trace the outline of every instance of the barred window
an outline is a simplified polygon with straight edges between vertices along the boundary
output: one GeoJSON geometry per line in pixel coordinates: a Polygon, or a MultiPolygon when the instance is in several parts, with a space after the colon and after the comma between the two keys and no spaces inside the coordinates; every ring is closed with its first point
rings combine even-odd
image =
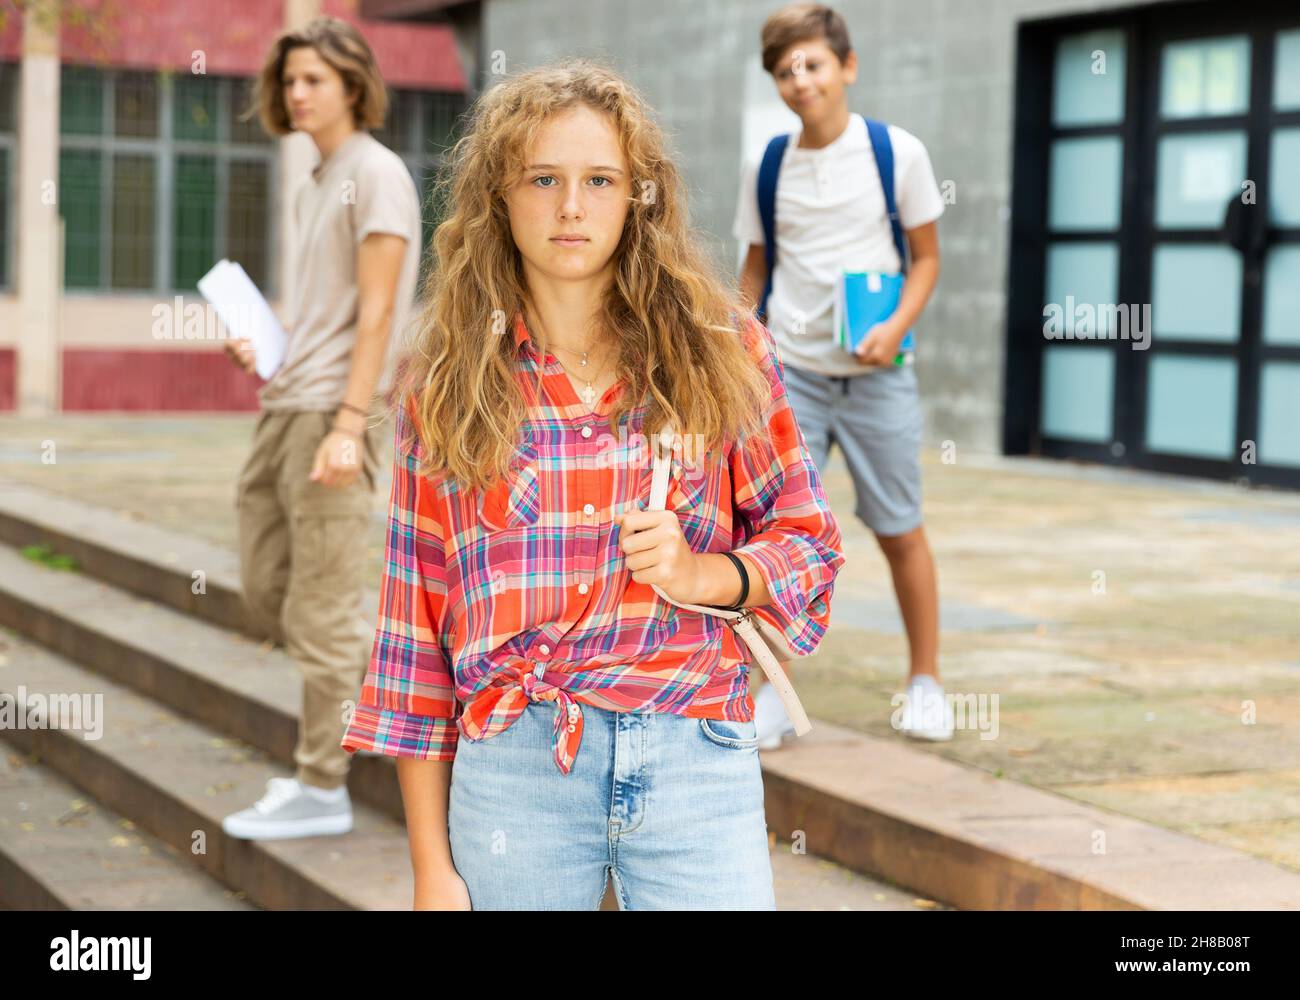
{"type": "Polygon", "coordinates": [[[271,181],[277,150],[255,120],[238,121],[250,93],[252,80],[161,71],[125,71],[66,65],[61,71],[59,204],[65,221],[65,286],[70,290],[107,291],[117,289],[169,294],[195,291],[197,280],[223,256],[238,262],[269,298],[274,296],[269,250],[276,222],[276,194],[271,181]]]}
{"type": "Polygon", "coordinates": [[[445,206],[433,200],[435,180],[444,156],[456,139],[461,116],[467,108],[466,95],[455,93],[390,89],[389,113],[383,127],[373,132],[373,136],[401,156],[411,173],[420,196],[422,217],[421,280],[426,266],[425,254],[435,228],[442,218],[445,206]]]}

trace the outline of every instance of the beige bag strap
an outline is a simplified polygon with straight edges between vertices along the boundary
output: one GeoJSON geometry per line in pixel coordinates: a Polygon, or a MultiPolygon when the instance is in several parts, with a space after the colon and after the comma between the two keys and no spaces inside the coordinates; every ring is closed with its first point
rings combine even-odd
{"type": "MultiPolygon", "coordinates": [[[[666,601],[681,608],[726,619],[753,656],[776,691],[797,734],[801,736],[812,730],[811,724],[788,676],[755,625],[752,607],[735,611],[715,607],[684,603],[673,600],[658,585],[651,585],[656,593],[666,601]]],[[[671,462],[671,434],[662,431],[657,442],[652,441],[650,445],[653,458],[651,492],[647,510],[665,510],[671,462]]]]}

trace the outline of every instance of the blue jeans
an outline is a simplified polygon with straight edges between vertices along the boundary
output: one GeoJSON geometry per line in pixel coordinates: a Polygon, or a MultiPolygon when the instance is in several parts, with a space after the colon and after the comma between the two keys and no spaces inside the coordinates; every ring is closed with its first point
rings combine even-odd
{"type": "Polygon", "coordinates": [[[698,719],[655,712],[616,712],[585,705],[583,741],[569,775],[559,772],[552,755],[554,702],[532,702],[507,730],[483,741],[459,740],[452,768],[448,825],[454,865],[467,886],[473,910],[597,910],[612,873],[621,910],[775,909],[765,817],[763,785],[754,723],[698,719]]]}

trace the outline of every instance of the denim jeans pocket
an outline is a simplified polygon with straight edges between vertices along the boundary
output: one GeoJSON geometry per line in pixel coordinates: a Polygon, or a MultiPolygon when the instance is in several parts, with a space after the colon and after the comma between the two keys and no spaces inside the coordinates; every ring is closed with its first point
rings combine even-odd
{"type": "Polygon", "coordinates": [[[702,718],[699,721],[699,729],[704,738],[716,746],[737,750],[757,749],[758,740],[755,721],[739,721],[702,718]]]}

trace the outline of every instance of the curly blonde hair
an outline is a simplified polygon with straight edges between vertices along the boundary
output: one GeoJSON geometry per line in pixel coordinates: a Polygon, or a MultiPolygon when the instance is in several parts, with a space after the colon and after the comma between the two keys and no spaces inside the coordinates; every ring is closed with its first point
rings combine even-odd
{"type": "Polygon", "coordinates": [[[529,412],[517,380],[512,318],[528,299],[521,256],[511,235],[506,194],[522,175],[531,140],[551,115],[580,104],[611,116],[634,183],[623,233],[614,253],[614,278],[604,297],[598,319],[617,354],[616,372],[626,385],[609,415],[611,434],[631,408],[646,404],[646,431],[667,422],[711,451],[739,438],[768,439],[762,416],[773,389],[756,362],[752,337],[765,336],[747,305],[719,276],[688,227],[684,186],[648,107],[630,85],[611,69],[588,59],[573,59],[514,75],[487,92],[471,110],[467,127],[448,155],[434,197],[443,199],[447,213],[431,240],[429,268],[416,317],[392,390],[414,419],[411,438],[422,444],[421,476],[442,473],[469,488],[485,488],[507,474],[519,431],[529,412]]]}

